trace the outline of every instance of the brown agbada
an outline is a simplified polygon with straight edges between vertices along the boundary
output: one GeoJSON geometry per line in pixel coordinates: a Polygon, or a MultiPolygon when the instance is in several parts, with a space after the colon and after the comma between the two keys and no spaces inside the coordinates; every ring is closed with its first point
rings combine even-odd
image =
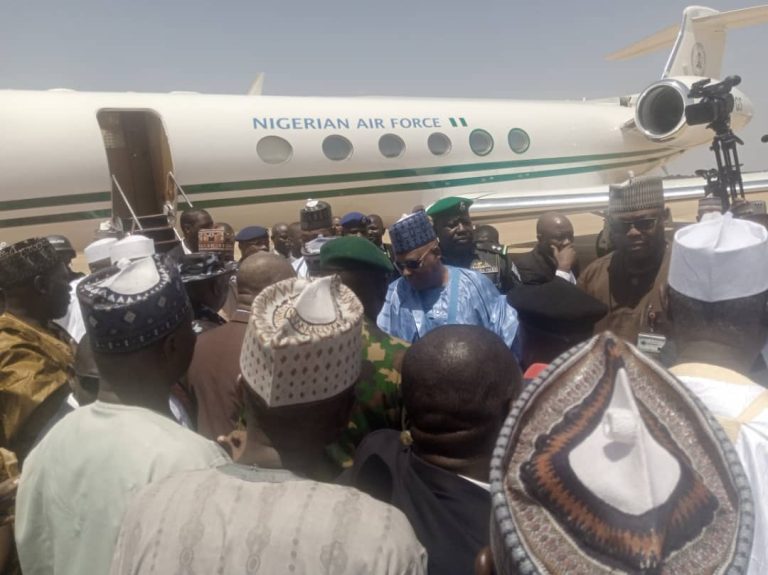
{"type": "Polygon", "coordinates": [[[654,332],[666,335],[668,330],[668,322],[661,301],[662,289],[666,286],[669,266],[669,249],[667,249],[654,281],[635,306],[621,305],[611,292],[611,281],[609,277],[609,269],[615,252],[602,257],[592,262],[579,277],[578,286],[587,293],[605,304],[609,309],[608,314],[594,326],[594,334],[610,331],[633,344],[637,344],[637,337],[640,332],[654,332]]]}
{"type": "Polygon", "coordinates": [[[0,445],[10,447],[21,459],[31,447],[37,433],[47,419],[42,412],[54,413],[59,406],[56,400],[59,396],[63,399],[68,391],[67,383],[73,372],[73,357],[71,349],[67,344],[55,338],[53,334],[25,322],[7,312],[0,316],[0,445]]]}

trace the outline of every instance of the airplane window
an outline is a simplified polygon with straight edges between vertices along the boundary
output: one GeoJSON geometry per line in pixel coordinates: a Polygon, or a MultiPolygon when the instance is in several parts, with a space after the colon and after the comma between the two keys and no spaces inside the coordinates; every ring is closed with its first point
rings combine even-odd
{"type": "Polygon", "coordinates": [[[339,161],[347,159],[352,155],[353,147],[350,141],[345,137],[338,135],[330,135],[323,140],[322,147],[323,152],[327,158],[335,161],[339,161]]]}
{"type": "Polygon", "coordinates": [[[257,142],[257,153],[264,162],[270,164],[279,164],[287,161],[292,157],[293,149],[290,143],[286,140],[277,136],[266,136],[257,142]]]}
{"type": "Polygon", "coordinates": [[[379,140],[379,149],[382,155],[387,158],[397,158],[403,154],[405,150],[405,144],[401,137],[394,134],[384,134],[379,140]]]}
{"type": "Polygon", "coordinates": [[[452,146],[451,141],[447,135],[439,132],[435,132],[430,135],[427,142],[429,150],[435,155],[439,156],[447,154],[451,151],[452,146]]]}
{"type": "Polygon", "coordinates": [[[495,145],[492,136],[487,131],[480,129],[475,129],[470,133],[469,140],[470,147],[475,154],[479,156],[484,156],[490,153],[495,145]]]}
{"type": "Polygon", "coordinates": [[[512,128],[508,134],[508,143],[510,148],[516,153],[521,154],[527,151],[530,145],[530,139],[528,135],[524,130],[517,128],[512,128]]]}

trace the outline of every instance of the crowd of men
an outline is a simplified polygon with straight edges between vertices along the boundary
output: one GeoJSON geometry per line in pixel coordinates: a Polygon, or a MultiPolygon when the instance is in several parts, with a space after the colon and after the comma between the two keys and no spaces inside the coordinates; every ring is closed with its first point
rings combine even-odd
{"type": "Polygon", "coordinates": [[[331,204],[310,199],[298,214],[299,222],[235,229],[201,209],[182,213],[178,246],[159,246],[143,234],[99,238],[84,248],[89,274],[73,272],[74,248],[62,235],[0,245],[0,572],[25,575],[270,574],[322,574],[768,573],[768,377],[768,228],[741,214],[708,209],[699,222],[665,235],[667,217],[661,181],[650,177],[611,187],[606,218],[611,251],[581,268],[575,248],[573,226],[564,214],[546,213],[537,221],[537,243],[529,253],[511,255],[492,226],[472,224],[469,198],[449,197],[405,215],[387,228],[379,215],[354,212],[334,217],[331,204]]]}

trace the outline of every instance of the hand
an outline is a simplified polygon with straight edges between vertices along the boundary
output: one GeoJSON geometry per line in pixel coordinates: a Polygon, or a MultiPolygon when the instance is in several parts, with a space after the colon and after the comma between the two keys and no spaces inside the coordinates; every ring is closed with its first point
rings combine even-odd
{"type": "Polygon", "coordinates": [[[560,249],[553,245],[552,248],[553,256],[556,261],[558,270],[567,272],[571,272],[572,268],[576,261],[577,255],[575,248],[572,243],[568,243],[560,249]]]}
{"type": "Polygon", "coordinates": [[[13,478],[0,482],[0,526],[7,524],[12,523],[13,519],[11,512],[14,506],[16,494],[19,482],[19,478],[13,478]]]}
{"type": "Polygon", "coordinates": [[[247,434],[245,430],[234,430],[227,435],[222,435],[217,437],[216,441],[230,456],[234,462],[239,461],[245,451],[247,434]]]}

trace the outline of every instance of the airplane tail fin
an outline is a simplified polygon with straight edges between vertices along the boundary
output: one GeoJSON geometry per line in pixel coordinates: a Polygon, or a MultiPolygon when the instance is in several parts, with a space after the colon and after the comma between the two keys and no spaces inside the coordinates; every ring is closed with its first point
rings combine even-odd
{"type": "Polygon", "coordinates": [[[252,83],[246,95],[262,95],[264,79],[264,73],[259,73],[252,83]]]}
{"type": "Polygon", "coordinates": [[[631,58],[664,48],[673,47],[664,69],[662,78],[673,76],[694,76],[720,78],[722,60],[725,44],[727,30],[768,22],[768,5],[764,5],[724,12],[698,6],[689,6],[684,11],[681,25],[667,28],[651,36],[607,56],[608,60],[619,60],[631,58]]]}

